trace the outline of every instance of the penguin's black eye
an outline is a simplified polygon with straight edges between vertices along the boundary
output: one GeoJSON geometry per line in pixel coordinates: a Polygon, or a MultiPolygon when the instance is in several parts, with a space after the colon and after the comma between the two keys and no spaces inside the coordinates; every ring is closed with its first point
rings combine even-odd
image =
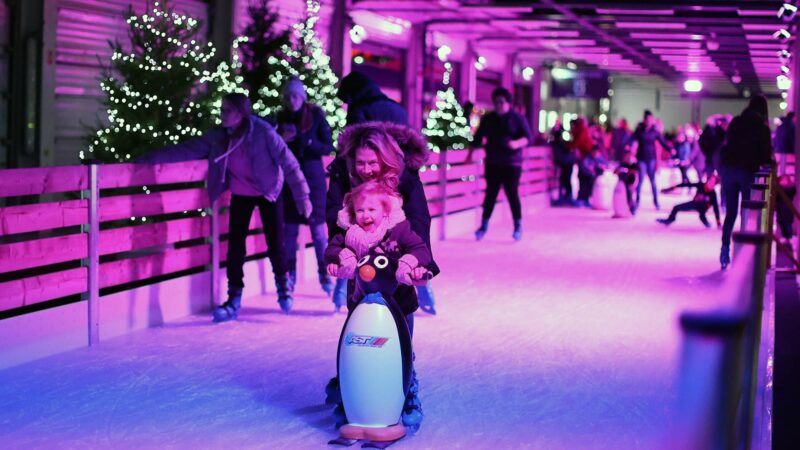
{"type": "Polygon", "coordinates": [[[369,261],[370,257],[370,255],[365,255],[357,264],[358,267],[360,267],[367,263],[369,261]]]}
{"type": "Polygon", "coordinates": [[[376,256],[374,263],[377,268],[382,269],[386,268],[388,266],[389,262],[388,258],[385,256],[376,256]]]}

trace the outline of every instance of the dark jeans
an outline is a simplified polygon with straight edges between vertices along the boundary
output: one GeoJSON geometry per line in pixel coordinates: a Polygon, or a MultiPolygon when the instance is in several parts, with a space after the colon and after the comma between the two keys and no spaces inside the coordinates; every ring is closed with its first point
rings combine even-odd
{"type": "MultiPolygon", "coordinates": [[[[287,260],[287,266],[289,271],[296,272],[298,244],[298,239],[300,224],[294,223],[285,223],[285,249],[287,260]]],[[[327,237],[323,224],[310,225],[311,236],[315,251],[318,267],[318,274],[323,275],[327,275],[327,271],[324,259],[324,253],[327,246],[327,237]]]]}
{"type": "Polygon", "coordinates": [[[723,225],[722,242],[722,246],[730,246],[732,232],[738,215],[740,195],[743,201],[749,199],[751,186],[754,180],[754,173],[741,169],[726,167],[720,169],[721,174],[722,188],[725,192],[724,204],[726,205],[726,212],[723,225]]]}
{"type": "Polygon", "coordinates": [[[641,202],[641,188],[643,179],[646,174],[650,182],[653,198],[654,206],[659,207],[658,198],[658,189],[655,181],[656,169],[656,160],[654,159],[650,161],[639,161],[638,165],[639,167],[640,181],[637,186],[637,202],[641,202]]]}
{"type": "Polygon", "coordinates": [[[254,208],[258,206],[263,226],[267,244],[269,258],[276,278],[285,277],[287,270],[286,257],[284,243],[284,213],[282,201],[279,195],[277,202],[270,202],[263,197],[255,197],[232,195],[229,216],[229,232],[227,262],[227,274],[229,287],[243,287],[243,267],[246,250],[245,244],[250,221],[254,208]]]}
{"type": "Polygon", "coordinates": [[[521,167],[509,166],[504,166],[488,164],[485,167],[485,176],[487,185],[483,207],[483,219],[487,220],[491,217],[501,185],[503,187],[512,213],[513,219],[516,221],[521,220],[521,205],[519,195],[519,186],[521,174],[521,167]]]}
{"type": "Polygon", "coordinates": [[[558,196],[559,200],[566,199],[572,202],[573,197],[571,180],[574,166],[574,164],[564,164],[560,165],[559,188],[559,194],[558,196]]]}
{"type": "Polygon", "coordinates": [[[578,175],[579,185],[578,200],[589,201],[591,197],[593,191],[593,187],[596,177],[592,175],[582,173],[579,171],[578,175]]]}
{"type": "Polygon", "coordinates": [[[705,202],[688,201],[688,202],[679,204],[674,207],[671,212],[667,220],[671,222],[675,220],[678,213],[688,211],[696,211],[699,215],[699,217],[702,223],[707,226],[710,226],[706,216],[707,210],[707,206],[705,202]]]}
{"type": "Polygon", "coordinates": [[[689,183],[690,181],[688,175],[688,166],[683,165],[679,165],[679,169],[681,174],[682,181],[680,182],[685,183],[689,183]]]}

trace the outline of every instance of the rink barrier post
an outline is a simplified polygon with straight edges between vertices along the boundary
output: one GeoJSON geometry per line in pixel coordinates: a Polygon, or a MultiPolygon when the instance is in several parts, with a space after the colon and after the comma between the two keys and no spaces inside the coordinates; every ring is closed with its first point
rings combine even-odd
{"type": "Polygon", "coordinates": [[[210,272],[210,306],[213,308],[220,303],[220,231],[219,208],[219,200],[213,200],[210,206],[210,214],[211,226],[209,240],[211,257],[210,272]]]}
{"type": "Polygon", "coordinates": [[[100,327],[99,306],[100,299],[99,286],[99,246],[100,232],[99,225],[100,221],[99,202],[100,197],[99,184],[99,173],[100,167],[97,161],[88,161],[87,166],[89,183],[88,190],[89,205],[88,210],[88,222],[86,226],[87,240],[87,252],[86,265],[88,269],[87,278],[87,303],[88,313],[87,318],[88,346],[98,345],[100,340],[99,331],[100,327]]]}
{"type": "Polygon", "coordinates": [[[439,152],[439,182],[438,180],[439,188],[439,193],[442,213],[439,222],[439,239],[443,242],[446,238],[446,223],[448,210],[447,205],[447,191],[448,177],[447,173],[449,169],[448,158],[449,151],[444,150],[439,152]]]}

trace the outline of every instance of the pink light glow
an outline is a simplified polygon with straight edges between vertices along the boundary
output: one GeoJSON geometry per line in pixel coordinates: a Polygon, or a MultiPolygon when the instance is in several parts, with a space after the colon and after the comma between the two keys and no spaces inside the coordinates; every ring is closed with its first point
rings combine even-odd
{"type": "Polygon", "coordinates": [[[649,47],[675,48],[701,49],[701,44],[697,42],[681,42],[659,41],[642,41],[642,45],[649,47]]]}
{"type": "Polygon", "coordinates": [[[777,57],[778,56],[775,50],[750,50],[750,55],[755,56],[773,56],[777,57]]]}
{"type": "Polygon", "coordinates": [[[751,49],[769,49],[780,50],[784,46],[778,42],[774,42],[772,43],[748,43],[748,47],[751,49]]]}
{"type": "Polygon", "coordinates": [[[634,28],[651,29],[655,28],[664,29],[685,29],[687,24],[681,23],[653,22],[618,22],[616,27],[627,29],[634,28]]]}
{"type": "Polygon", "coordinates": [[[509,20],[502,19],[490,20],[491,26],[510,27],[516,27],[524,29],[552,28],[556,28],[560,26],[559,21],[545,20],[529,20],[507,19],[509,20]]]}
{"type": "Polygon", "coordinates": [[[706,55],[706,49],[687,49],[689,50],[670,48],[654,48],[650,50],[652,53],[660,55],[706,55]]]}
{"type": "Polygon", "coordinates": [[[596,8],[596,12],[599,14],[618,15],[674,15],[674,11],[670,9],[620,9],[596,8]]]}
{"type": "Polygon", "coordinates": [[[781,28],[782,28],[782,24],[755,24],[745,23],[741,25],[744,30],[763,31],[776,31],[781,28]]]}
{"type": "Polygon", "coordinates": [[[745,10],[739,9],[738,12],[739,15],[745,17],[752,17],[756,16],[767,17],[774,17],[776,14],[776,12],[772,10],[745,10]]]}
{"type": "Polygon", "coordinates": [[[629,35],[635,39],[653,39],[658,40],[662,39],[683,40],[702,40],[704,36],[696,34],[671,33],[673,34],[651,33],[642,33],[634,32],[629,35]]]}
{"type": "Polygon", "coordinates": [[[562,31],[536,30],[525,30],[523,31],[517,31],[515,34],[522,37],[534,37],[557,38],[576,38],[580,36],[580,32],[578,31],[566,30],[562,31]]]}
{"type": "Polygon", "coordinates": [[[590,54],[595,55],[610,54],[610,50],[608,48],[598,47],[578,47],[580,48],[570,49],[571,54],[575,55],[579,55],[590,54]]]}
{"type": "Polygon", "coordinates": [[[774,39],[772,35],[768,34],[746,34],[746,39],[749,41],[767,41],[772,40],[774,39]]]}
{"type": "Polygon", "coordinates": [[[592,46],[596,44],[596,41],[588,39],[578,39],[574,40],[557,40],[559,41],[551,40],[542,40],[539,42],[543,45],[561,46],[565,47],[578,46],[592,46]]]}
{"type": "Polygon", "coordinates": [[[75,87],[61,86],[55,88],[55,93],[58,95],[71,95],[80,96],[85,94],[85,88],[75,87]]]}

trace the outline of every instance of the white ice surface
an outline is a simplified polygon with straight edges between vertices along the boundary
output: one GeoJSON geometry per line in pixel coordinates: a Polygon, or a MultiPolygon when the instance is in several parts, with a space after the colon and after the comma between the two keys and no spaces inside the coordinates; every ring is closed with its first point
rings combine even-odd
{"type": "MultiPolygon", "coordinates": [[[[513,243],[510,224],[498,218],[481,244],[466,235],[436,245],[435,255],[444,272],[434,282],[439,316],[417,315],[414,341],[425,417],[420,433],[397,444],[393,448],[426,449],[649,449],[658,448],[672,420],[680,339],[676,316],[682,309],[713,305],[713,289],[719,282],[716,259],[720,233],[703,228],[694,214],[685,213],[668,229],[653,221],[667,212],[655,213],[646,202],[637,218],[612,221],[610,211],[548,209],[526,216],[523,242],[513,243]]],[[[323,405],[323,387],[335,370],[335,351],[344,314],[333,316],[330,302],[313,285],[304,286],[289,317],[281,314],[272,296],[246,298],[240,321],[213,326],[208,316],[198,316],[104,342],[98,346],[61,354],[0,372],[0,448],[225,448],[322,449],[335,434],[329,407],[323,405]]],[[[669,207],[680,198],[663,196],[662,204],[669,207]]]]}

